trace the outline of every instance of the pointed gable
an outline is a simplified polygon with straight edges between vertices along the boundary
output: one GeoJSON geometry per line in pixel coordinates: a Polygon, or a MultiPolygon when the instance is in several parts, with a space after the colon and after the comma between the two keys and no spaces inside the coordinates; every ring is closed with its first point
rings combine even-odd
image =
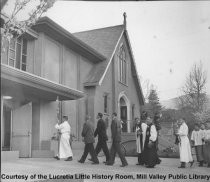
{"type": "Polygon", "coordinates": [[[98,29],[87,31],[75,33],[73,35],[85,43],[90,46],[95,50],[97,51],[105,57],[106,57],[106,60],[102,62],[95,65],[91,71],[87,79],[84,84],[86,86],[92,86],[99,85],[99,82],[103,75],[105,71],[112,56],[119,39],[124,31],[124,25],[119,25],[117,26],[109,27],[98,29]]]}
{"type": "Polygon", "coordinates": [[[109,27],[98,29],[81,32],[75,33],[73,33],[73,35],[90,46],[103,55],[109,60],[112,54],[121,34],[124,29],[124,25],[119,25],[117,26],[109,27]]]}
{"type": "Polygon", "coordinates": [[[127,31],[125,29],[125,25],[117,25],[119,26],[115,26],[98,29],[81,32],[75,33],[73,33],[74,36],[88,45],[101,54],[107,59],[102,62],[98,63],[97,63],[90,72],[90,73],[84,83],[84,86],[93,86],[100,85],[100,81],[103,80],[103,77],[107,70],[111,61],[112,57],[116,50],[116,48],[122,36],[124,35],[127,43],[128,45],[128,49],[131,56],[131,67],[135,84],[138,91],[138,95],[141,104],[144,104],[144,100],[142,91],[136,68],[132,50],[127,31]]]}

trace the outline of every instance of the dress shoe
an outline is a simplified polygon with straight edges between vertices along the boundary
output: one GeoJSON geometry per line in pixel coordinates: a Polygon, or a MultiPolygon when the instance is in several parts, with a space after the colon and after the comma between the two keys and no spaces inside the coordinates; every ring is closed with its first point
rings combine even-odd
{"type": "Polygon", "coordinates": [[[90,161],[94,161],[92,159],[88,159],[90,161]]]}
{"type": "Polygon", "coordinates": [[[190,167],[192,167],[194,163],[194,159],[193,161],[189,162],[190,163],[190,167]]]}
{"type": "Polygon", "coordinates": [[[146,166],[146,168],[154,168],[154,166],[146,166]]]}
{"type": "Polygon", "coordinates": [[[57,156],[54,156],[55,159],[59,160],[61,159],[57,156]]]}
{"type": "Polygon", "coordinates": [[[124,167],[129,165],[127,164],[124,164],[120,165],[120,167],[124,167]]]}
{"type": "Polygon", "coordinates": [[[135,164],[138,165],[142,165],[139,163],[135,164]]]}
{"type": "Polygon", "coordinates": [[[68,157],[65,161],[72,161],[74,159],[72,157],[68,157]]]}
{"type": "Polygon", "coordinates": [[[156,164],[160,164],[161,162],[162,161],[158,158],[156,162],[156,164]]]}
{"type": "Polygon", "coordinates": [[[78,160],[79,163],[84,163],[84,161],[78,160]]]}
{"type": "Polygon", "coordinates": [[[177,168],[185,168],[186,166],[185,162],[181,162],[181,165],[177,168]]]}

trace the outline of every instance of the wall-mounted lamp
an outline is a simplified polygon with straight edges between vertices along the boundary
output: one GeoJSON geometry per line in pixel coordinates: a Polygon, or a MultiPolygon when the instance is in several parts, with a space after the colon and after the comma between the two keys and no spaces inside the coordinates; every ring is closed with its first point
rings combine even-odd
{"type": "Polygon", "coordinates": [[[10,96],[3,96],[3,99],[8,100],[13,98],[10,96]]]}

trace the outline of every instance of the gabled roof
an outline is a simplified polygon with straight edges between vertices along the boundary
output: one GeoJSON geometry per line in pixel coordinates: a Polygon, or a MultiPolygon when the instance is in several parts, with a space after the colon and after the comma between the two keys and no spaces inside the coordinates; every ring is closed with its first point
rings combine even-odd
{"type": "Polygon", "coordinates": [[[138,96],[140,100],[140,103],[144,104],[143,92],[142,91],[139,79],[137,72],[133,54],[130,43],[127,31],[125,28],[125,25],[117,25],[119,26],[115,26],[98,29],[81,32],[75,33],[73,33],[73,35],[90,46],[101,54],[106,57],[106,60],[102,62],[95,65],[92,69],[84,84],[86,86],[93,86],[100,85],[102,82],[108,68],[111,62],[111,60],[115,52],[119,42],[122,36],[124,35],[127,43],[128,45],[129,52],[131,56],[131,64],[132,74],[137,90],[138,96]]]}
{"type": "Polygon", "coordinates": [[[118,40],[121,34],[124,29],[124,25],[120,25],[116,26],[108,27],[105,28],[97,29],[86,31],[74,33],[72,34],[87,44],[106,57],[108,59],[110,58],[118,40]]]}
{"type": "Polygon", "coordinates": [[[84,84],[86,86],[91,86],[100,85],[99,83],[105,72],[112,56],[120,38],[124,31],[124,25],[117,25],[119,26],[115,26],[98,29],[81,32],[75,33],[73,33],[73,35],[90,46],[101,54],[105,57],[106,57],[106,60],[102,62],[95,65],[92,69],[84,84]]]}

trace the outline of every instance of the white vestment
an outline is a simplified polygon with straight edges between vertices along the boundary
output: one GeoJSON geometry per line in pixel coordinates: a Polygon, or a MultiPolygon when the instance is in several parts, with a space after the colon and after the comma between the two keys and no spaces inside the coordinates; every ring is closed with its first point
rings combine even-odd
{"type": "Polygon", "coordinates": [[[69,121],[64,121],[64,122],[59,125],[60,124],[56,124],[55,127],[56,129],[60,130],[61,134],[59,148],[59,152],[58,156],[59,158],[63,158],[72,157],[73,155],[69,141],[70,140],[70,136],[71,128],[68,122],[69,121]]]}
{"type": "Polygon", "coordinates": [[[204,137],[205,131],[200,129],[200,130],[197,131],[193,130],[191,136],[191,140],[194,141],[194,145],[196,146],[203,145],[203,141],[202,140],[204,137]]]}
{"type": "Polygon", "coordinates": [[[204,140],[210,140],[210,129],[206,130],[204,130],[204,140]]]}
{"type": "Polygon", "coordinates": [[[143,151],[145,140],[146,136],[147,124],[143,123],[141,124],[142,132],[142,149],[141,146],[140,141],[140,137],[141,136],[137,135],[137,131],[141,129],[137,126],[136,129],[136,141],[137,153],[142,153],[143,151]]]}
{"type": "Polygon", "coordinates": [[[181,162],[185,162],[187,163],[193,161],[192,155],[191,152],[191,148],[188,136],[188,127],[185,122],[180,126],[180,127],[178,131],[178,134],[180,138],[179,148],[180,152],[180,160],[181,162]]]}
{"type": "Polygon", "coordinates": [[[152,125],[150,129],[150,135],[149,140],[153,141],[154,143],[157,139],[157,135],[158,135],[155,125],[152,125]]]}

